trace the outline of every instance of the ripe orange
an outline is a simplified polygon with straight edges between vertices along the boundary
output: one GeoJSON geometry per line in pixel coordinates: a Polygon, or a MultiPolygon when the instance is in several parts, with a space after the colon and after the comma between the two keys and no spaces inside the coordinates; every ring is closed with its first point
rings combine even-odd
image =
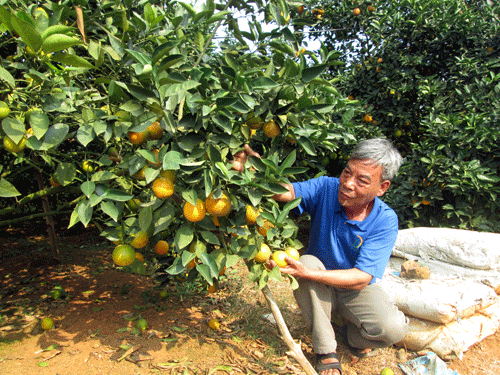
{"type": "Polygon", "coordinates": [[[247,205],[246,208],[246,215],[245,220],[248,225],[254,225],[256,224],[256,220],[259,215],[260,214],[258,209],[253,207],[249,205],[247,205]]]}
{"type": "Polygon", "coordinates": [[[158,177],[153,181],[152,188],[154,193],[157,198],[161,199],[165,199],[169,197],[173,194],[174,190],[174,185],[171,181],[164,177],[158,177]]]}
{"type": "Polygon", "coordinates": [[[197,199],[196,206],[195,206],[188,202],[185,203],[183,208],[183,212],[186,219],[192,222],[197,222],[202,221],[206,214],[206,211],[204,203],[201,199],[197,199]]]}
{"type": "Polygon", "coordinates": [[[272,254],[272,259],[276,264],[279,267],[286,267],[288,263],[286,262],[285,258],[288,256],[286,252],[281,250],[278,250],[272,254]]]}
{"type": "Polygon", "coordinates": [[[422,200],[422,204],[425,205],[430,205],[431,202],[426,200],[424,197],[422,200]]]}
{"type": "Polygon", "coordinates": [[[154,245],[154,250],[156,254],[162,256],[162,255],[166,255],[169,250],[169,245],[167,241],[163,240],[159,240],[155,246],[154,245]]]}
{"type": "Polygon", "coordinates": [[[265,220],[263,224],[263,225],[258,227],[258,233],[265,237],[267,234],[268,229],[273,228],[274,226],[272,223],[267,220],[265,220]]]}
{"type": "Polygon", "coordinates": [[[160,173],[161,176],[168,179],[169,180],[173,183],[177,182],[176,181],[176,173],[178,173],[174,170],[162,170],[160,173]]]}
{"type": "Polygon", "coordinates": [[[303,5],[301,5],[297,7],[297,9],[298,13],[302,14],[303,13],[305,9],[303,5]]]}
{"type": "Polygon", "coordinates": [[[150,139],[154,140],[158,140],[162,138],[164,131],[162,127],[161,126],[159,121],[155,121],[154,123],[150,125],[147,129],[148,134],[150,139]]]}
{"type": "Polygon", "coordinates": [[[381,57],[377,59],[377,63],[379,64],[383,63],[383,57],[382,59],[381,57]]]}
{"type": "Polygon", "coordinates": [[[137,179],[137,180],[144,181],[145,179],[145,172],[147,168],[145,165],[144,167],[140,169],[140,170],[133,174],[133,177],[137,179]]]}
{"type": "Polygon", "coordinates": [[[83,160],[82,167],[83,171],[90,173],[95,171],[97,168],[97,164],[91,160],[85,160],[84,162],[83,160]]]}
{"type": "Polygon", "coordinates": [[[363,118],[364,121],[367,122],[371,122],[373,119],[371,115],[372,114],[365,114],[363,118]]]}
{"type": "Polygon", "coordinates": [[[133,263],[135,259],[135,253],[136,253],[133,247],[129,245],[121,244],[123,245],[118,245],[114,250],[113,249],[112,258],[115,264],[119,266],[127,266],[133,263]]]}
{"type": "Polygon", "coordinates": [[[13,153],[18,153],[24,150],[26,146],[26,137],[24,137],[16,144],[12,139],[7,136],[5,136],[3,140],[3,142],[5,149],[13,153]]]}
{"type": "Polygon", "coordinates": [[[206,199],[205,204],[206,210],[211,216],[216,217],[220,217],[228,215],[231,209],[231,203],[227,195],[223,193],[221,197],[216,199],[212,198],[212,191],[206,199]]]}
{"type": "Polygon", "coordinates": [[[367,9],[369,12],[373,12],[377,9],[375,7],[370,5],[370,6],[367,7],[367,9]]]}
{"type": "Polygon", "coordinates": [[[271,138],[275,137],[280,133],[280,129],[279,127],[273,119],[270,120],[270,121],[265,124],[264,123],[263,130],[264,134],[268,137],[271,138]]]}
{"type": "Polygon", "coordinates": [[[298,250],[297,249],[290,246],[285,249],[286,254],[291,258],[295,260],[299,260],[300,256],[300,254],[298,250]]]}
{"type": "Polygon", "coordinates": [[[195,258],[191,260],[186,267],[187,269],[191,269],[195,267],[196,267],[197,263],[196,258],[195,258]]]}
{"type": "Polygon", "coordinates": [[[353,14],[356,16],[360,15],[361,13],[361,12],[360,8],[354,8],[353,10],[353,14]]]}
{"type": "Polygon", "coordinates": [[[49,317],[45,317],[41,322],[41,326],[44,331],[47,331],[52,329],[54,325],[54,323],[53,319],[49,317]]]}
{"type": "Polygon", "coordinates": [[[144,257],[141,253],[137,252],[135,254],[135,258],[137,258],[142,264],[144,261],[144,257]]]}
{"type": "MultiPolygon", "coordinates": [[[[148,236],[145,232],[139,231],[132,237],[134,237],[130,244],[133,248],[138,249],[145,247],[149,241],[149,237],[148,236]]],[[[134,256],[135,258],[135,254],[134,252],[134,256]]]]}
{"type": "Polygon", "coordinates": [[[51,176],[49,181],[51,186],[54,187],[56,187],[61,186],[61,185],[54,176],[51,176]]]}
{"type": "Polygon", "coordinates": [[[220,225],[220,223],[217,217],[211,216],[210,217],[213,223],[216,227],[219,227],[220,225]]]}
{"type": "Polygon", "coordinates": [[[247,126],[251,129],[258,129],[262,126],[263,122],[263,121],[260,115],[257,116],[256,117],[254,112],[250,112],[247,118],[246,122],[247,126]]]}
{"type": "Polygon", "coordinates": [[[217,319],[212,319],[208,322],[208,326],[213,330],[219,330],[220,328],[220,324],[217,319]]]}
{"type": "Polygon", "coordinates": [[[264,263],[268,261],[271,256],[272,253],[270,248],[267,244],[263,243],[262,243],[259,251],[255,257],[254,256],[253,260],[259,263],[264,263]]]}
{"type": "Polygon", "coordinates": [[[3,119],[9,116],[10,112],[10,107],[4,101],[0,101],[0,119],[3,119]]]}
{"type": "Polygon", "coordinates": [[[218,289],[216,283],[214,282],[213,284],[208,286],[207,291],[207,293],[211,294],[216,292],[218,289]]]}
{"type": "Polygon", "coordinates": [[[148,131],[145,131],[141,132],[128,132],[128,137],[131,143],[135,145],[140,145],[146,142],[148,139],[149,134],[148,131]]]}
{"type": "Polygon", "coordinates": [[[160,167],[162,163],[160,161],[158,156],[159,154],[159,150],[157,149],[152,150],[152,152],[155,156],[156,162],[152,162],[148,160],[147,162],[154,167],[160,167]]]}

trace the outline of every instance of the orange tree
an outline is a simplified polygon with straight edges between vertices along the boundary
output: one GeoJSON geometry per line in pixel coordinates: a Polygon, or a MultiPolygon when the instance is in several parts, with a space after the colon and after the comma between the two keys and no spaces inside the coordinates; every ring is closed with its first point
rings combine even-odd
{"type": "MultiPolygon", "coordinates": [[[[274,251],[291,246],[300,247],[295,224],[288,215],[297,200],[281,206],[269,197],[283,191],[280,183],[313,177],[307,167],[313,167],[313,173],[320,173],[339,147],[356,141],[352,129],[363,126],[351,120],[361,110],[358,104],[341,95],[322,73],[337,63],[338,53],[322,48],[316,53],[306,50],[290,27],[290,4],[284,1],[246,3],[208,1],[194,9],[189,3],[153,1],[139,3],[127,0],[43,2],[37,4],[19,0],[0,6],[3,44],[16,51],[2,58],[0,71],[1,97],[10,111],[1,122],[4,144],[0,194],[4,199],[0,215],[17,214],[37,196],[57,194],[57,207],[69,207],[71,211],[69,226],[96,224],[104,236],[117,245],[126,244],[116,252],[116,258],[131,258],[130,246],[144,254],[161,241],[172,257],[166,272],[170,275],[200,276],[207,285],[214,285],[224,270],[242,259],[247,260],[253,279],[263,288],[270,277],[280,277],[279,268],[269,271],[253,259],[264,242],[274,251]],[[252,158],[242,173],[232,170],[231,156],[249,143],[262,154],[262,159],[252,158]],[[23,178],[34,171],[41,174],[51,187],[36,191],[23,187],[23,178]],[[237,15],[245,16],[249,19],[246,31],[238,29],[237,15]],[[262,17],[269,20],[268,31],[262,29],[262,17]],[[338,113],[339,121],[331,121],[331,112],[338,113]],[[261,17],[253,8],[263,9],[261,17]]],[[[145,273],[142,262],[136,260],[130,267],[134,272],[145,273]]]]}
{"type": "Polygon", "coordinates": [[[340,78],[336,87],[344,94],[362,103],[363,112],[359,115],[370,133],[379,132],[393,140],[406,158],[401,172],[385,198],[398,213],[403,226],[446,226],[477,230],[500,231],[500,212],[497,197],[500,192],[499,168],[500,132],[497,126],[500,100],[499,35],[500,6],[498,2],[455,0],[354,1],[350,0],[333,0],[325,2],[309,1],[300,17],[310,21],[319,7],[323,10],[322,22],[310,25],[325,45],[342,53],[339,58],[347,64],[332,67],[331,73],[340,78]]]}

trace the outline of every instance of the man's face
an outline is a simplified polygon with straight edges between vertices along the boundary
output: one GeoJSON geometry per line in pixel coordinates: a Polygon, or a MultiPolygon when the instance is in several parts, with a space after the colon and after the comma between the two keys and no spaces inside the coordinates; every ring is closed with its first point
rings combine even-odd
{"type": "Polygon", "coordinates": [[[366,208],[377,196],[381,197],[390,186],[390,181],[386,180],[382,181],[382,166],[376,165],[370,160],[363,160],[351,159],[342,172],[339,178],[340,184],[338,198],[341,205],[345,208],[366,208]]]}

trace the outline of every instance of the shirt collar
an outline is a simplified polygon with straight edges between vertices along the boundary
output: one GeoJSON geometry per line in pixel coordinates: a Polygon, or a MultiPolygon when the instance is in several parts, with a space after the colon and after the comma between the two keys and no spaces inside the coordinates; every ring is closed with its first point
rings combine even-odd
{"type": "Polygon", "coordinates": [[[369,229],[374,216],[376,216],[376,212],[379,210],[380,204],[380,200],[377,196],[375,199],[374,204],[370,213],[366,219],[361,222],[353,220],[348,220],[346,215],[340,204],[337,197],[335,208],[335,213],[340,213],[345,220],[345,223],[352,225],[357,227],[360,231],[365,232],[369,229]]]}

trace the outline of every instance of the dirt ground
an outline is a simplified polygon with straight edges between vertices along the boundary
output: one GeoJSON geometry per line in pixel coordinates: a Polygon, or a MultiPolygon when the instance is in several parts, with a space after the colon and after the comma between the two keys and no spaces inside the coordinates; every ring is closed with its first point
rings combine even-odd
{"type": "MultiPolygon", "coordinates": [[[[39,261],[50,249],[44,228],[35,225],[28,228],[3,230],[0,236],[0,373],[4,375],[17,374],[181,374],[304,374],[294,359],[286,355],[287,348],[279,336],[275,325],[265,318],[270,312],[261,293],[246,278],[244,264],[228,269],[217,293],[208,294],[201,288],[191,288],[182,284],[170,284],[162,296],[152,278],[125,273],[114,266],[111,260],[112,245],[92,229],[73,231],[59,230],[58,240],[63,260],[59,266],[39,261]],[[51,331],[42,331],[40,321],[47,316],[52,317],[56,324],[51,331]],[[148,328],[141,332],[135,327],[139,317],[147,320],[148,328]],[[216,318],[220,323],[220,330],[210,329],[207,322],[216,318]],[[54,299],[51,291],[60,286],[64,291],[60,298],[54,299]]],[[[500,366],[500,331],[470,348],[462,359],[449,362],[447,366],[462,375],[496,375],[500,366]]],[[[388,366],[397,374],[403,374],[397,364],[419,355],[400,348],[386,348],[377,357],[355,360],[341,343],[339,349],[345,375],[375,375],[388,366]]],[[[309,339],[287,281],[270,285],[293,337],[300,341],[307,358],[313,359],[309,339]]],[[[146,263],[153,261],[153,252],[144,252],[146,263]]]]}

